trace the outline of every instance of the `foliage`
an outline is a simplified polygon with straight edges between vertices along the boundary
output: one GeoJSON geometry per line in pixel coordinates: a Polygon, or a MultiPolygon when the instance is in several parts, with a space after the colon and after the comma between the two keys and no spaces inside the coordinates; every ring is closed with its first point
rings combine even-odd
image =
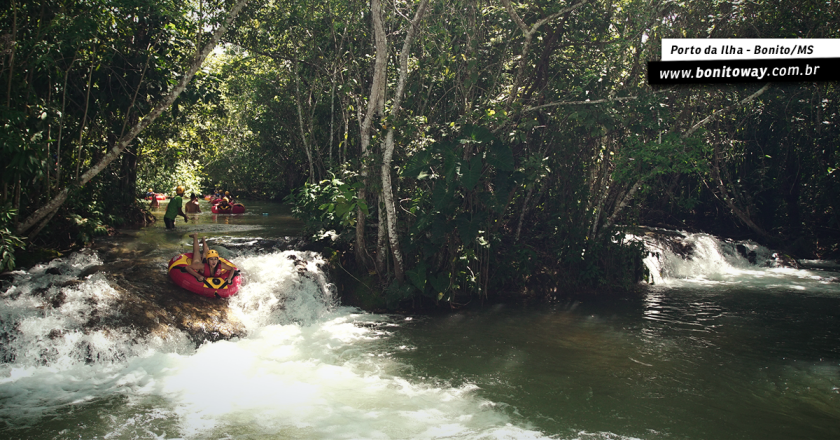
{"type": "Polygon", "coordinates": [[[7,161],[0,166],[5,201],[20,189],[19,213],[33,212],[60,188],[72,187],[67,209],[55,218],[78,231],[73,237],[92,237],[102,227],[127,221],[120,213],[145,188],[169,193],[178,184],[195,193],[222,187],[245,197],[286,198],[312,233],[334,230],[364,256],[357,271],[377,274],[387,304],[454,301],[460,296],[484,298],[512,287],[541,282],[545,292],[559,285],[628,288],[642,276],[639,248],[620,239],[622,226],[639,222],[729,234],[755,234],[783,242],[802,237],[826,249],[839,247],[839,90],[835,82],[775,84],[747,103],[762,85],[736,84],[654,89],[646,84],[646,62],[659,58],[661,38],[837,38],[840,26],[838,1],[712,2],[510,2],[510,8],[464,0],[431,3],[412,47],[401,47],[418,2],[392,2],[380,12],[388,42],[383,102],[369,102],[376,56],[370,6],[367,2],[262,2],[246,12],[184,94],[106,171],[82,188],[73,187],[76,175],[112,148],[117,133],[137,119],[171,86],[172,74],[188,63],[196,43],[223,11],[205,3],[110,1],[99,3],[43,0],[0,11],[2,29],[17,29],[17,35],[3,34],[0,76],[0,152],[7,161]],[[391,170],[382,170],[382,147],[390,132],[396,145],[391,170]],[[408,75],[398,117],[391,117],[399,74],[408,75]],[[369,138],[362,139],[363,120],[369,106],[378,108],[369,138]],[[383,188],[383,171],[391,176],[392,188],[383,188]],[[395,205],[388,231],[385,210],[395,205]],[[405,279],[398,279],[396,264],[404,264],[405,279]]]}
{"type": "MultiPolygon", "coordinates": [[[[106,200],[116,195],[123,205],[132,203],[135,192],[139,145],[145,141],[132,130],[158,116],[150,109],[170,104],[162,97],[180,93],[177,77],[191,78],[193,73],[183,76],[186,66],[194,65],[204,57],[196,57],[196,45],[214,29],[207,23],[216,22],[226,13],[223,4],[212,6],[190,2],[136,2],[132,0],[89,2],[44,0],[40,2],[12,2],[11,7],[0,11],[0,25],[12,31],[2,34],[0,112],[5,120],[0,137],[11,160],[0,164],[3,201],[14,193],[13,205],[25,219],[17,228],[37,234],[42,226],[35,226],[46,216],[52,217],[70,193],[86,192],[75,187],[89,184],[106,189],[110,194],[95,194],[106,200]],[[106,163],[111,176],[99,177],[106,163]],[[90,180],[93,175],[107,185],[98,185],[90,180]],[[133,139],[131,145],[120,139],[133,139]]],[[[84,201],[77,208],[86,206],[84,201]]]]}
{"type": "Polygon", "coordinates": [[[501,240],[498,221],[504,214],[516,185],[524,179],[523,171],[515,170],[512,149],[484,127],[467,125],[463,127],[460,135],[449,141],[436,142],[413,155],[403,170],[403,177],[416,179],[417,185],[409,204],[408,212],[414,217],[409,226],[405,246],[406,254],[413,257],[413,267],[406,272],[409,280],[419,293],[436,301],[450,297],[453,292],[462,291],[476,293],[486,297],[487,260],[491,243],[501,240]]]}
{"type": "Polygon", "coordinates": [[[363,185],[359,183],[351,184],[345,183],[334,176],[330,179],[321,181],[313,184],[307,183],[302,187],[286,197],[285,201],[291,205],[293,214],[306,222],[306,230],[311,234],[322,234],[327,231],[336,231],[340,234],[356,224],[356,209],[360,209],[369,216],[368,205],[356,196],[356,190],[363,185]]]}
{"type": "Polygon", "coordinates": [[[9,204],[0,206],[0,271],[13,270],[15,267],[15,249],[25,249],[24,241],[26,237],[19,237],[10,231],[10,227],[16,214],[15,210],[11,208],[9,204]]]}
{"type": "Polygon", "coordinates": [[[176,187],[181,186],[185,187],[185,194],[203,194],[211,185],[202,184],[207,179],[204,175],[202,163],[196,160],[190,160],[182,157],[160,164],[166,160],[149,160],[138,170],[137,187],[141,194],[152,188],[156,193],[164,193],[174,197],[176,187]]]}

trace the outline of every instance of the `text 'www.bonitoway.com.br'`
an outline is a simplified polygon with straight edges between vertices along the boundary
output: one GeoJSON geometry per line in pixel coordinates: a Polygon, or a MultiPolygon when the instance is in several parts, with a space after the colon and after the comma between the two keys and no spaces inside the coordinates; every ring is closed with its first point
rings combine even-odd
{"type": "Polygon", "coordinates": [[[746,82],[784,81],[833,81],[838,79],[838,68],[840,64],[840,59],[834,58],[819,59],[814,58],[798,60],[784,59],[696,61],[659,62],[649,62],[648,78],[649,84],[678,84],[746,82]]]}

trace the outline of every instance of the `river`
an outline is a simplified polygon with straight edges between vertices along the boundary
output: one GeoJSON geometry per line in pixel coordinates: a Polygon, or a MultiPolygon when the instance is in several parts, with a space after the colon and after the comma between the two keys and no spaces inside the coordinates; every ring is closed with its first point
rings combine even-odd
{"type": "Polygon", "coordinates": [[[319,272],[320,256],[310,252],[274,249],[262,243],[300,234],[301,226],[280,204],[251,202],[245,215],[214,216],[203,201],[204,214],[193,215],[187,225],[179,218],[176,231],[164,231],[162,223],[99,241],[102,251],[85,251],[16,274],[0,288],[0,438],[43,439],[300,439],[748,439],[840,439],[840,286],[837,269],[826,262],[811,261],[809,270],[762,266],[770,252],[755,245],[759,265],[752,265],[732,250],[734,245],[702,234],[685,234],[696,250],[690,261],[660,249],[648,259],[656,281],[638,298],[603,301],[556,301],[549,304],[493,305],[419,317],[373,314],[339,304],[323,277],[302,276],[301,263],[310,274],[319,272]],[[121,294],[101,272],[70,284],[84,269],[126,258],[159,283],[154,293],[171,296],[175,287],[166,282],[166,260],[190,249],[189,232],[201,233],[246,273],[247,282],[228,307],[247,330],[247,336],[197,345],[182,331],[140,336],[129,328],[85,327],[85,319],[121,294]],[[63,301],[48,305],[58,295],[63,301]]]}

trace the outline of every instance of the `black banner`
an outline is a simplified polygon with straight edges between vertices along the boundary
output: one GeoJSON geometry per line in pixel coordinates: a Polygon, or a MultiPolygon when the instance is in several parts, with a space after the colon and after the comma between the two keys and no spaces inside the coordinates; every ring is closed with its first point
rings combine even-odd
{"type": "Polygon", "coordinates": [[[768,82],[819,81],[840,81],[840,58],[793,58],[787,59],[725,60],[681,61],[648,61],[648,84],[654,85],[768,82]]]}

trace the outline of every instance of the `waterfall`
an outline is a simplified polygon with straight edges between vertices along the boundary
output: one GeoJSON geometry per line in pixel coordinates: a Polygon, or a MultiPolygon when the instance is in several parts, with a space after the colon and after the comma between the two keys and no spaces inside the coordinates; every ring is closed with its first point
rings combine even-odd
{"type": "MultiPolygon", "coordinates": [[[[260,254],[239,253],[233,260],[246,276],[241,290],[227,303],[230,313],[247,328],[245,336],[199,344],[179,329],[142,334],[129,326],[114,326],[124,312],[123,290],[110,275],[99,273],[80,277],[86,269],[103,264],[95,252],[84,252],[25,271],[15,271],[0,289],[0,354],[0,437],[39,438],[241,438],[545,438],[540,432],[516,425],[508,408],[477,396],[477,387],[468,383],[455,386],[405,375],[408,367],[392,359],[393,352],[417,349],[392,340],[394,329],[412,318],[371,314],[337,304],[320,255],[307,251],[272,251],[260,254]]],[[[164,281],[167,256],[158,254],[143,270],[164,281]]],[[[165,295],[169,287],[160,286],[155,295],[165,295]]]]}
{"type": "Polygon", "coordinates": [[[821,261],[802,260],[798,261],[777,251],[769,249],[750,240],[738,240],[724,239],[705,233],[691,233],[650,228],[643,233],[627,234],[627,241],[642,241],[646,250],[644,263],[650,274],[649,282],[654,285],[732,286],[763,288],[787,288],[797,290],[827,290],[820,286],[835,285],[839,278],[834,266],[821,261]]]}

